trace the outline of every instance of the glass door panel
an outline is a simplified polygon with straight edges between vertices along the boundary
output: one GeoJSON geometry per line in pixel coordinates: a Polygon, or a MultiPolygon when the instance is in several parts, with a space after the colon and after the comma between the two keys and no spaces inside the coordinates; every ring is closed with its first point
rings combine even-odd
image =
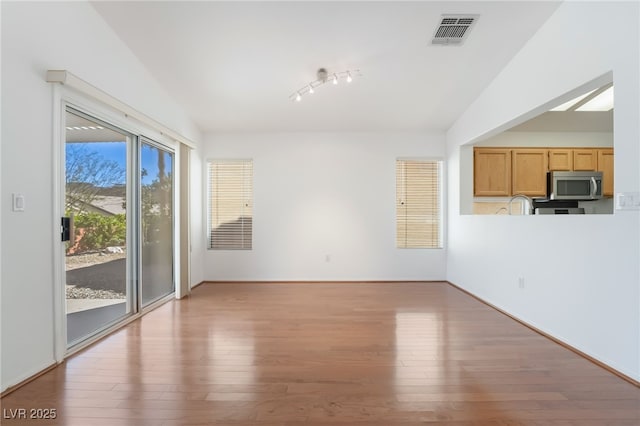
{"type": "Polygon", "coordinates": [[[140,177],[141,189],[141,301],[143,306],[169,294],[174,291],[173,244],[173,169],[174,164],[173,153],[147,142],[143,141],[141,145],[141,155],[140,159],[141,169],[140,177]]]}
{"type": "Polygon", "coordinates": [[[67,344],[71,346],[104,329],[132,312],[132,301],[128,284],[128,251],[127,232],[130,226],[126,211],[128,154],[131,137],[75,111],[66,110],[65,170],[65,215],[72,217],[73,226],[70,240],[65,246],[67,344]]]}

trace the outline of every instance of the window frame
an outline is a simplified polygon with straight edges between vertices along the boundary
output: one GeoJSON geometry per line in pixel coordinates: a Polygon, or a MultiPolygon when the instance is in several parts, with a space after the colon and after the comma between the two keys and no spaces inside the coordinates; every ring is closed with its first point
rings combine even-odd
{"type": "Polygon", "coordinates": [[[254,160],[251,158],[210,158],[206,160],[206,192],[205,196],[206,202],[206,216],[207,220],[205,244],[207,250],[216,251],[253,251],[253,218],[254,196],[254,160]],[[251,167],[250,186],[251,224],[251,229],[249,237],[249,246],[231,247],[214,247],[212,243],[213,241],[212,235],[214,219],[213,216],[213,198],[212,200],[213,190],[212,186],[213,180],[211,175],[213,164],[230,163],[241,163],[239,162],[250,163],[251,167]]]}
{"type": "Polygon", "coordinates": [[[443,158],[437,157],[397,157],[395,160],[395,167],[394,171],[395,183],[395,248],[401,250],[408,249],[428,250],[439,249],[444,249],[445,243],[445,196],[444,192],[445,188],[445,162],[443,158]],[[400,189],[398,183],[398,162],[416,162],[435,163],[437,166],[437,202],[439,207],[437,212],[438,234],[434,245],[409,246],[405,238],[404,244],[400,244],[399,228],[400,224],[400,219],[398,210],[398,206],[400,198],[400,189]]]}

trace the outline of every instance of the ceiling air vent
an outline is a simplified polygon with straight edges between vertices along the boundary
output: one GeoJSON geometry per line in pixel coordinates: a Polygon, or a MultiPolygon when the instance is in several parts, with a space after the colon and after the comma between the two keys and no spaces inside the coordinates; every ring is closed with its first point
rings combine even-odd
{"type": "Polygon", "coordinates": [[[460,45],[463,43],[471,29],[479,17],[479,15],[442,15],[441,18],[440,23],[434,34],[432,44],[439,45],[460,45]]]}

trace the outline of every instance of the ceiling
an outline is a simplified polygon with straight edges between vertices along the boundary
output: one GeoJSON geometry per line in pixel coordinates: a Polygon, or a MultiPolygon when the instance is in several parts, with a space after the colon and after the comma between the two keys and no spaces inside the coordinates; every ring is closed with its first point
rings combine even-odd
{"type": "Polygon", "coordinates": [[[514,132],[600,132],[609,133],[613,132],[613,110],[601,112],[560,111],[549,111],[508,130],[514,132]]]}
{"type": "Polygon", "coordinates": [[[609,83],[601,87],[580,95],[535,117],[508,130],[514,132],[594,132],[613,133],[614,97],[614,90],[613,83],[609,83]]]}
{"type": "Polygon", "coordinates": [[[92,2],[93,6],[174,99],[183,106],[202,132],[342,131],[385,131],[446,130],[454,122],[556,9],[559,2],[480,2],[422,2],[174,2],[151,1],[147,2],[92,2]],[[430,42],[442,14],[480,14],[462,46],[433,46],[430,42]],[[360,68],[362,75],[349,84],[324,85],[298,103],[288,98],[292,93],[316,78],[316,70],[325,67],[330,73],[360,68]]]}
{"type": "Polygon", "coordinates": [[[88,119],[67,111],[65,115],[66,133],[65,139],[66,143],[79,142],[83,143],[92,142],[103,142],[126,141],[127,136],[111,129],[105,124],[88,119]]]}

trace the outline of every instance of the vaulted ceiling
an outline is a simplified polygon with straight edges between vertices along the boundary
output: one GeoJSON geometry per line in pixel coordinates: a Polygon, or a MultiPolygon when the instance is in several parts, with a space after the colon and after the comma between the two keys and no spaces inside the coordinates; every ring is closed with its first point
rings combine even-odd
{"type": "Polygon", "coordinates": [[[481,2],[424,1],[402,2],[159,2],[94,2],[93,6],[176,101],[183,106],[203,132],[318,131],[385,131],[446,130],[455,121],[557,8],[559,2],[481,2]],[[476,14],[480,17],[461,46],[435,46],[430,42],[443,14],[476,14]],[[300,102],[291,101],[289,95],[316,78],[316,70],[325,67],[330,73],[359,68],[363,76],[348,84],[324,85],[300,102]]]}

